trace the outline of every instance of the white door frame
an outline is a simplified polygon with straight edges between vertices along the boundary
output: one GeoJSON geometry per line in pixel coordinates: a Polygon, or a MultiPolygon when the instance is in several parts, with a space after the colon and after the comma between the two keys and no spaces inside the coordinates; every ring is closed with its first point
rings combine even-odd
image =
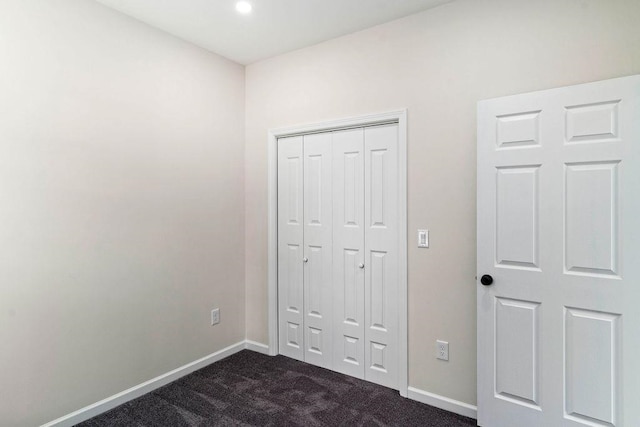
{"type": "Polygon", "coordinates": [[[278,355],[278,319],[277,274],[277,140],[282,137],[381,124],[398,123],[398,142],[399,222],[399,232],[398,240],[399,254],[398,287],[400,293],[398,310],[399,314],[399,381],[398,388],[401,395],[407,398],[408,392],[408,292],[407,269],[407,114],[406,109],[377,114],[373,114],[304,125],[272,129],[268,131],[268,309],[269,355],[278,355]]]}

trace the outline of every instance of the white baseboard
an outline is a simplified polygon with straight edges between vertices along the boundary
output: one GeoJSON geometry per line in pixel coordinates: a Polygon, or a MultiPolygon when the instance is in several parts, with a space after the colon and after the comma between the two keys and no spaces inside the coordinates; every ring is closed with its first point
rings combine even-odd
{"type": "MultiPolygon", "coordinates": [[[[180,378],[249,347],[245,341],[242,341],[237,343],[178,368],[107,398],[78,410],[41,426],[42,427],[69,427],[98,415],[161,387],[180,378]]],[[[261,345],[256,343],[256,348],[261,345]]]]}
{"type": "Polygon", "coordinates": [[[476,419],[477,417],[477,407],[469,404],[445,397],[416,388],[410,386],[408,389],[408,398],[451,412],[468,417],[476,419]]]}
{"type": "MultiPolygon", "coordinates": [[[[264,344],[249,340],[244,340],[195,361],[102,400],[45,424],[40,427],[69,427],[89,419],[152,391],[204,367],[245,349],[269,355],[269,347],[264,344]]],[[[408,398],[414,400],[461,415],[477,419],[477,407],[472,405],[412,387],[408,387],[408,398]]]]}
{"type": "Polygon", "coordinates": [[[267,345],[250,340],[245,340],[245,348],[249,350],[257,352],[262,354],[269,355],[269,348],[267,345]]]}

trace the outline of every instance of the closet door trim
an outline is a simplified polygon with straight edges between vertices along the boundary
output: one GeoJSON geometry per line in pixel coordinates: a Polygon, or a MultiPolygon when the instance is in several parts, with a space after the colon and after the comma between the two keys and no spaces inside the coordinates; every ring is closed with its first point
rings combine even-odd
{"type": "Polygon", "coordinates": [[[360,116],[312,124],[272,129],[268,131],[268,323],[268,343],[270,356],[278,354],[278,259],[277,255],[278,233],[278,200],[277,196],[278,174],[278,151],[277,144],[278,138],[307,134],[393,123],[398,123],[398,163],[399,221],[398,246],[399,250],[398,269],[399,297],[399,326],[398,389],[403,397],[407,397],[408,393],[408,314],[407,251],[407,109],[360,116]]]}

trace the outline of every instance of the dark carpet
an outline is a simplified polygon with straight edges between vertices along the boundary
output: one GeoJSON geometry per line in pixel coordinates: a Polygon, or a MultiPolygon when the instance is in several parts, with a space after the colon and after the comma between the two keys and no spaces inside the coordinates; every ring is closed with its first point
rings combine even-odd
{"type": "Polygon", "coordinates": [[[83,427],[128,426],[140,427],[163,426],[329,426],[405,426],[444,427],[476,426],[475,420],[454,414],[402,397],[394,390],[280,356],[272,357],[244,350],[154,391],[80,424],[83,427]]]}

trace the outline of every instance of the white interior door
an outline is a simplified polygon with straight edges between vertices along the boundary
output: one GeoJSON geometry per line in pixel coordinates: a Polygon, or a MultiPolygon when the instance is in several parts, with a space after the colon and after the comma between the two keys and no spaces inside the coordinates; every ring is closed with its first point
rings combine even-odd
{"type": "Polygon", "coordinates": [[[390,124],[365,128],[364,148],[365,158],[365,252],[365,379],[394,389],[398,389],[399,359],[399,319],[398,300],[399,296],[398,275],[399,237],[398,146],[398,124],[390,124]]]}
{"type": "Polygon", "coordinates": [[[333,236],[332,221],[332,152],[331,133],[304,135],[304,253],[304,299],[305,361],[315,365],[330,368],[333,356],[332,351],[332,278],[332,240],[333,236]]]}
{"type": "Polygon", "coordinates": [[[364,192],[364,128],[359,128],[333,132],[333,241],[334,347],[333,370],[359,378],[364,378],[365,372],[364,350],[365,346],[365,294],[364,211],[365,207],[364,192]]]}
{"type": "Polygon", "coordinates": [[[304,360],[303,332],[304,328],[303,315],[303,261],[304,257],[303,240],[303,138],[299,136],[278,139],[278,303],[279,353],[298,360],[304,360]]]}
{"type": "Polygon", "coordinates": [[[630,77],[479,102],[478,112],[478,423],[484,427],[539,426],[640,426],[640,261],[640,76],[630,77]],[[494,282],[486,287],[480,284],[483,275],[491,276],[494,282]]]}

